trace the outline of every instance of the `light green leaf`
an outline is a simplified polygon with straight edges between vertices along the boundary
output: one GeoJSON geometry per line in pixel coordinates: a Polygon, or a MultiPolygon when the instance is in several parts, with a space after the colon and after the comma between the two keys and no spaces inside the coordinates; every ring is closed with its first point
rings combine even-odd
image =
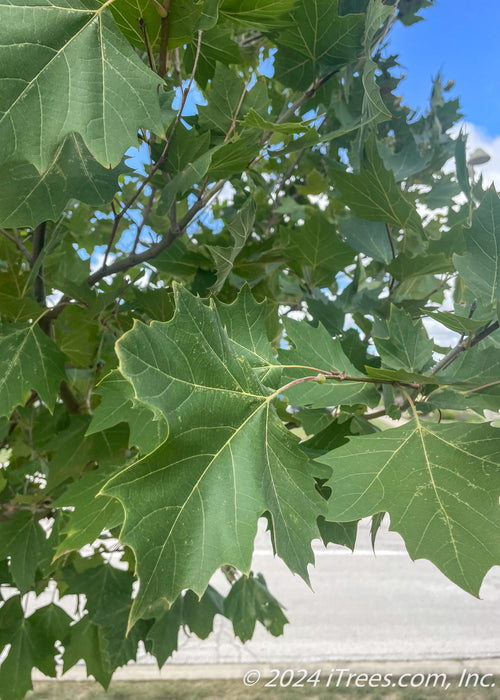
{"type": "Polygon", "coordinates": [[[304,323],[287,319],[285,325],[288,339],[294,344],[295,348],[291,350],[280,350],[279,359],[285,368],[283,382],[306,376],[314,376],[315,371],[320,370],[325,372],[333,371],[360,378],[359,381],[338,380],[328,380],[324,383],[307,382],[290,387],[284,392],[291,403],[295,405],[309,405],[313,407],[320,407],[359,403],[374,406],[379,403],[380,397],[372,384],[362,381],[362,377],[343,352],[340,341],[331,337],[321,324],[316,328],[304,323]]]}
{"type": "Polygon", "coordinates": [[[278,388],[281,375],[281,368],[273,353],[266,330],[266,302],[257,303],[252,295],[248,285],[244,285],[237,298],[231,305],[216,301],[218,315],[236,354],[244,358],[254,370],[262,383],[273,388],[278,388]]]}
{"type": "Polygon", "coordinates": [[[422,423],[417,419],[407,425],[368,436],[351,438],[349,443],[317,459],[333,468],[333,475],[327,484],[332,490],[329,506],[329,520],[350,521],[387,510],[391,518],[391,530],[401,533],[411,558],[428,558],[450,579],[472,594],[478,595],[483,577],[491,567],[500,563],[500,434],[486,424],[437,424],[422,423]]]}
{"type": "Polygon", "coordinates": [[[212,294],[218,294],[224,285],[224,283],[231,272],[235,259],[244,247],[248,237],[252,231],[255,219],[256,209],[255,203],[253,199],[249,198],[231,221],[227,224],[227,228],[233,240],[233,245],[225,246],[207,246],[213,257],[217,273],[217,282],[211,288],[212,294]]]}
{"type": "Polygon", "coordinates": [[[118,188],[118,176],[128,171],[127,167],[120,165],[112,170],[102,167],[90,154],[80,137],[75,134],[69,134],[56,150],[46,170],[41,173],[30,163],[5,163],[0,171],[0,225],[7,227],[34,227],[43,221],[51,220],[56,221],[71,198],[96,206],[107,203],[112,199],[118,188]]]}
{"type": "Polygon", "coordinates": [[[426,368],[432,358],[433,348],[433,341],[429,339],[420,319],[414,322],[409,314],[392,304],[389,319],[387,323],[387,332],[385,337],[375,337],[374,342],[384,365],[393,369],[403,369],[410,373],[419,372],[426,368]]]}
{"type": "Polygon", "coordinates": [[[442,324],[449,329],[461,334],[465,334],[470,335],[486,325],[487,325],[485,321],[466,317],[467,316],[460,316],[456,313],[436,311],[432,311],[428,309],[422,309],[422,312],[426,315],[442,324]]]}
{"type": "Polygon", "coordinates": [[[88,544],[92,544],[99,536],[104,529],[108,530],[121,524],[123,520],[123,511],[119,503],[114,499],[104,496],[96,497],[102,487],[116,470],[116,466],[111,468],[94,470],[84,475],[67,489],[53,504],[54,508],[73,507],[73,512],[69,514],[69,520],[63,527],[61,531],[62,540],[56,550],[54,559],[73,550],[77,550],[88,544]]]}
{"type": "Polygon", "coordinates": [[[36,391],[41,399],[51,411],[54,407],[60,383],[64,378],[64,356],[50,338],[42,332],[38,325],[32,325],[28,323],[4,324],[0,329],[0,416],[9,416],[14,408],[25,401],[29,394],[30,389],[36,391]]]}
{"type": "Polygon", "coordinates": [[[478,209],[473,214],[471,227],[464,230],[466,253],[462,256],[454,255],[455,266],[467,285],[477,297],[487,303],[493,304],[496,300],[500,300],[500,199],[492,186],[486,193],[478,209]]]}
{"type": "Polygon", "coordinates": [[[244,83],[235,71],[218,62],[214,77],[207,92],[208,105],[199,108],[200,127],[204,130],[210,130],[214,133],[226,135],[229,131],[236,113],[244,88],[244,83]]]}
{"type": "Polygon", "coordinates": [[[394,12],[394,8],[380,0],[371,0],[368,5],[366,15],[364,42],[365,54],[366,58],[361,76],[364,89],[362,108],[362,121],[376,123],[389,120],[392,116],[382,99],[379,88],[376,82],[376,73],[379,67],[372,57],[380,39],[380,29],[394,12]]]}
{"type": "Polygon", "coordinates": [[[355,254],[351,247],[345,244],[338,236],[335,225],[329,221],[323,214],[315,210],[308,209],[305,223],[285,231],[283,235],[286,247],[286,252],[294,268],[311,286],[322,287],[331,285],[334,281],[336,273],[354,260],[355,254]]]}
{"type": "Polygon", "coordinates": [[[372,221],[380,221],[414,233],[423,236],[422,222],[414,206],[406,200],[400,188],[395,182],[393,174],[385,168],[383,161],[378,153],[375,138],[370,138],[367,142],[365,148],[366,160],[359,174],[336,171],[331,171],[334,181],[342,196],[342,202],[349,207],[356,216],[372,221]]]}
{"type": "Polygon", "coordinates": [[[220,14],[230,20],[241,24],[263,29],[278,26],[286,21],[287,17],[282,17],[291,10],[296,3],[296,0],[251,0],[222,0],[220,8],[220,14]]]}
{"type": "Polygon", "coordinates": [[[122,373],[130,380],[139,399],[162,413],[170,426],[170,438],[154,452],[110,480],[102,491],[120,500],[125,510],[125,520],[120,539],[135,551],[141,585],[131,613],[131,623],[143,616],[160,601],[172,602],[184,588],[190,588],[201,596],[215,568],[230,563],[244,573],[249,571],[258,518],[267,512],[272,520],[275,549],[292,570],[307,578],[307,565],[312,559],[310,540],[318,535],[316,519],[324,507],[308,468],[308,462],[293,437],[277,417],[273,404],[275,396],[262,386],[248,363],[236,353],[221,324],[213,304],[207,306],[176,285],[176,313],[169,323],[154,322],[148,327],[138,323],[119,340],[117,347],[122,373]]]}
{"type": "Polygon", "coordinates": [[[183,199],[196,184],[201,184],[209,168],[213,153],[213,149],[202,155],[193,162],[188,164],[183,171],[179,172],[162,190],[157,210],[157,214],[161,215],[169,213],[172,206],[177,199],[183,199]]]}
{"type": "Polygon", "coordinates": [[[344,238],[348,245],[357,251],[369,256],[375,260],[389,264],[392,259],[393,255],[388,234],[385,225],[380,222],[367,221],[351,215],[349,218],[339,218],[337,222],[341,236],[344,238]]]}
{"type": "Polygon", "coordinates": [[[35,4],[22,0],[0,0],[0,61],[2,68],[0,87],[2,110],[0,117],[0,140],[3,144],[1,162],[32,162],[42,173],[49,167],[55,150],[70,132],[79,132],[91,154],[105,167],[116,167],[125,151],[137,139],[137,130],[141,127],[163,133],[156,87],[162,81],[142,63],[133,49],[122,35],[109,13],[109,1],[102,5],[94,0],[64,0],[58,4],[50,0],[40,0],[35,4]]]}
{"type": "Polygon", "coordinates": [[[360,55],[364,25],[364,14],[338,15],[338,0],[299,0],[288,18],[288,26],[277,34],[275,41],[279,48],[275,61],[275,75],[279,81],[296,89],[306,89],[315,78],[319,78],[330,71],[337,70],[360,55]]]}
{"type": "Polygon", "coordinates": [[[122,422],[128,423],[130,430],[129,446],[136,446],[141,454],[145,454],[160,445],[168,436],[168,425],[161,415],[157,415],[149,408],[135,399],[132,385],[117,370],[113,370],[103,379],[95,390],[96,394],[102,396],[101,403],[94,410],[91,422],[86,432],[87,437],[117,425],[122,422]]]}

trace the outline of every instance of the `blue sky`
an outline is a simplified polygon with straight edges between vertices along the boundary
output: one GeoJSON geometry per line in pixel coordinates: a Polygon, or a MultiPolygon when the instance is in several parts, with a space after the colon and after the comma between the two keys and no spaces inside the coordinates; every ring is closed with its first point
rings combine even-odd
{"type": "Polygon", "coordinates": [[[473,124],[490,137],[500,136],[500,0],[436,0],[435,5],[422,11],[425,20],[409,28],[397,23],[389,38],[390,53],[398,53],[407,77],[400,90],[409,106],[423,110],[428,104],[431,80],[441,70],[444,83],[453,78],[457,84],[450,94],[460,98],[462,109],[467,121],[473,124]]]}

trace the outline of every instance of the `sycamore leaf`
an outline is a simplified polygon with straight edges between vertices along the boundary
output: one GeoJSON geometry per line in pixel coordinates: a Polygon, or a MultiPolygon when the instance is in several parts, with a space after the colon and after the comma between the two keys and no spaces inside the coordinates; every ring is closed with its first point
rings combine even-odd
{"type": "Polygon", "coordinates": [[[477,297],[487,303],[493,304],[496,300],[500,300],[500,198],[492,186],[485,195],[479,207],[473,214],[471,227],[464,230],[466,252],[463,256],[454,255],[455,266],[467,285],[477,297]]]}
{"type": "Polygon", "coordinates": [[[65,646],[63,661],[63,674],[81,659],[85,660],[87,675],[91,675],[106,689],[109,685],[114,670],[106,650],[106,642],[104,629],[90,621],[88,615],[71,627],[71,636],[69,641],[65,646]]]}
{"type": "Polygon", "coordinates": [[[372,221],[380,221],[419,235],[423,236],[422,222],[414,206],[405,197],[396,183],[392,172],[385,168],[383,161],[378,152],[375,138],[370,138],[365,145],[365,163],[358,174],[349,173],[336,170],[331,172],[336,185],[342,196],[342,202],[349,207],[356,216],[372,221]]]}
{"type": "Polygon", "coordinates": [[[220,14],[232,21],[262,29],[267,28],[286,23],[286,17],[282,19],[283,15],[291,10],[298,0],[274,0],[270,3],[269,0],[222,0],[220,7],[220,14]]]}
{"type": "Polygon", "coordinates": [[[55,656],[58,652],[54,646],[55,641],[65,639],[69,630],[70,617],[58,606],[51,604],[38,610],[25,619],[19,596],[13,596],[4,602],[0,610],[0,647],[6,644],[11,644],[7,657],[3,659],[0,670],[0,692],[3,700],[21,700],[28,690],[32,690],[31,674],[32,668],[36,667],[45,674],[52,677],[56,676],[55,656]]]}
{"type": "Polygon", "coordinates": [[[306,210],[308,215],[303,225],[295,227],[284,234],[287,253],[293,268],[306,279],[311,286],[319,287],[328,286],[334,282],[335,274],[353,261],[355,254],[352,248],[344,243],[337,234],[336,227],[321,212],[306,210]]]}
{"type": "Polygon", "coordinates": [[[321,384],[313,382],[301,383],[286,389],[285,393],[290,402],[295,405],[309,405],[313,407],[321,407],[357,403],[375,406],[379,403],[380,397],[373,384],[362,381],[360,374],[346,356],[338,339],[333,339],[320,323],[317,328],[288,318],[285,324],[288,339],[294,344],[295,348],[290,350],[280,350],[279,359],[285,368],[283,383],[302,377],[313,375],[316,370],[342,372],[349,376],[359,377],[361,381],[342,381],[328,380],[321,384]]]}
{"type": "Polygon", "coordinates": [[[54,508],[72,507],[74,511],[68,515],[68,522],[62,527],[61,534],[62,540],[56,550],[54,558],[73,550],[81,549],[84,545],[94,542],[104,529],[110,529],[121,524],[123,520],[123,512],[121,506],[115,500],[105,496],[96,497],[102,487],[117,468],[95,470],[83,475],[80,479],[69,487],[53,504],[54,508]]]}
{"type": "Polygon", "coordinates": [[[2,108],[0,115],[0,140],[3,144],[1,162],[31,162],[42,172],[49,168],[55,149],[70,132],[79,133],[90,152],[104,167],[116,167],[126,149],[136,140],[137,130],[142,127],[162,134],[162,124],[156,87],[161,81],[140,59],[119,30],[110,14],[109,2],[102,4],[93,0],[66,0],[57,4],[52,0],[40,0],[35,4],[25,0],[0,0],[0,50],[2,70],[0,85],[2,108]]]}
{"type": "Polygon", "coordinates": [[[86,432],[86,436],[95,434],[124,422],[128,423],[130,430],[130,436],[129,445],[137,447],[142,454],[149,452],[163,442],[168,435],[168,425],[160,415],[156,415],[146,406],[135,399],[132,385],[116,370],[113,370],[104,378],[96,388],[95,393],[102,396],[102,401],[94,410],[91,422],[86,432]]]}
{"type": "Polygon", "coordinates": [[[199,109],[199,119],[202,130],[211,130],[215,133],[226,135],[229,131],[237,111],[244,87],[244,83],[235,71],[222,64],[218,63],[208,91],[208,104],[199,109]]]}
{"type": "Polygon", "coordinates": [[[366,58],[361,76],[364,89],[362,109],[362,121],[373,122],[387,121],[392,117],[391,113],[385,105],[382,99],[379,88],[376,82],[377,63],[371,58],[379,40],[379,30],[394,12],[394,8],[380,0],[372,0],[368,5],[366,16],[364,43],[365,54],[366,58]]]}
{"type": "Polygon", "coordinates": [[[215,568],[228,563],[243,572],[249,572],[258,518],[268,512],[272,521],[274,548],[290,568],[307,579],[307,564],[312,560],[311,539],[318,536],[316,520],[325,505],[315,488],[308,460],[298,446],[298,440],[289,433],[277,416],[273,403],[277,395],[264,387],[246,360],[236,353],[222,326],[213,303],[209,306],[175,285],[176,314],[168,323],[153,322],[148,327],[136,322],[133,329],[121,337],[117,345],[121,373],[132,383],[138,398],[163,414],[170,427],[170,438],[151,454],[112,478],[102,491],[120,500],[126,514],[120,539],[134,550],[141,585],[131,613],[132,624],[160,601],[173,602],[184,588],[190,588],[201,596],[215,568]]]}
{"type": "Polygon", "coordinates": [[[5,163],[0,171],[0,225],[7,227],[33,227],[46,220],[56,221],[71,198],[97,206],[110,202],[118,188],[118,176],[128,171],[127,167],[121,165],[111,170],[103,167],[91,155],[80,137],[75,134],[69,134],[56,150],[46,170],[41,173],[30,163],[5,163]]]}
{"type": "Polygon", "coordinates": [[[374,341],[377,349],[385,366],[394,369],[403,369],[410,373],[419,372],[426,368],[432,358],[434,343],[427,335],[420,318],[415,323],[409,314],[393,305],[390,312],[390,317],[387,323],[387,330],[386,337],[375,337],[374,341]]]}
{"type": "Polygon", "coordinates": [[[277,389],[283,371],[274,355],[266,330],[266,302],[257,303],[252,295],[249,286],[245,285],[235,301],[231,304],[225,304],[217,300],[216,304],[218,315],[236,354],[245,358],[264,385],[277,389]]]}
{"type": "Polygon", "coordinates": [[[41,399],[51,411],[54,407],[60,383],[65,378],[64,367],[64,356],[54,343],[38,326],[27,323],[16,323],[2,326],[0,330],[0,416],[9,416],[14,408],[25,401],[29,394],[30,389],[36,391],[41,399]]]}
{"type": "Polygon", "coordinates": [[[401,533],[411,558],[428,558],[449,578],[470,593],[478,595],[483,577],[492,566],[500,564],[500,433],[486,424],[427,424],[416,419],[406,425],[371,435],[351,438],[349,442],[317,460],[332,467],[333,475],[327,484],[331,489],[328,519],[348,522],[387,510],[391,518],[391,530],[401,533]]]}
{"type": "Polygon", "coordinates": [[[36,519],[29,512],[21,511],[11,519],[0,523],[0,560],[10,557],[10,571],[16,587],[23,593],[30,589],[34,582],[38,566],[45,560],[49,558],[49,551],[50,547],[44,531],[36,519]]]}
{"type": "Polygon", "coordinates": [[[217,271],[217,282],[211,288],[212,294],[218,294],[224,285],[224,283],[231,272],[235,259],[244,247],[248,237],[252,231],[255,218],[256,208],[254,200],[250,198],[227,225],[228,230],[233,240],[233,245],[225,246],[207,246],[213,257],[217,271]]]}
{"type": "Polygon", "coordinates": [[[339,218],[337,223],[341,235],[349,245],[355,250],[365,254],[378,261],[388,264],[392,261],[393,255],[389,237],[385,225],[381,222],[376,222],[364,220],[351,215],[349,218],[339,218]]]}
{"type": "Polygon", "coordinates": [[[339,16],[338,9],[338,0],[299,0],[289,15],[286,28],[279,32],[275,40],[279,48],[275,61],[275,73],[278,80],[296,89],[305,89],[317,78],[330,71],[337,70],[359,56],[364,27],[364,13],[339,16]]]}
{"type": "Polygon", "coordinates": [[[257,620],[274,636],[282,636],[284,625],[289,622],[282,610],[280,603],[272,596],[267,587],[264,577],[260,573],[255,577],[252,573],[248,576],[243,576],[234,583],[224,603],[224,612],[227,617],[232,620],[235,635],[244,643],[252,638],[257,620]]]}
{"type": "Polygon", "coordinates": [[[455,313],[438,311],[434,311],[427,309],[422,309],[422,312],[426,315],[442,324],[447,328],[461,334],[468,335],[472,334],[488,324],[483,320],[473,319],[466,316],[461,316],[455,313]]]}

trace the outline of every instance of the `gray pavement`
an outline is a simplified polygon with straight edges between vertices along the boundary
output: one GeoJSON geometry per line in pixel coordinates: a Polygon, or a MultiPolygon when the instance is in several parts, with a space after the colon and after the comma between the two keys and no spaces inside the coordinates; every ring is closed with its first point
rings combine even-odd
{"type": "MultiPolygon", "coordinates": [[[[184,636],[170,663],[177,664],[195,663],[304,662],[312,661],[385,659],[398,660],[476,658],[500,657],[500,566],[489,571],[481,590],[481,599],[477,599],[458,588],[426,560],[411,561],[398,534],[389,532],[386,523],[377,540],[376,555],[372,553],[368,522],[361,525],[355,553],[333,544],[326,549],[319,543],[316,547],[316,566],[310,570],[312,590],[297,576],[293,576],[281,561],[273,557],[267,534],[260,531],[256,544],[253,570],[262,572],[272,593],[285,607],[290,622],[281,638],[274,638],[258,625],[254,639],[244,644],[234,639],[230,624],[225,620],[218,620],[213,635],[205,642],[184,636]]],[[[221,590],[226,585],[220,575],[213,581],[221,590]]]]}
{"type": "MultiPolygon", "coordinates": [[[[179,647],[160,674],[153,658],[144,653],[139,654],[138,662],[118,671],[116,679],[242,677],[242,669],[257,668],[267,675],[270,668],[326,668],[333,662],[351,662],[348,668],[380,672],[388,665],[393,673],[411,670],[461,674],[465,659],[474,660],[474,669],[500,674],[500,566],[491,570],[484,581],[479,600],[455,586],[430,563],[424,560],[412,562],[399,535],[389,532],[385,522],[377,541],[376,556],[372,553],[368,522],[362,522],[354,554],[341,546],[314,544],[317,565],[310,569],[312,591],[298,576],[293,576],[279,559],[274,558],[267,532],[258,532],[253,571],[263,573],[271,592],[285,607],[289,622],[282,637],[274,638],[258,624],[254,638],[245,644],[235,639],[229,621],[217,617],[213,634],[205,641],[181,633],[179,647]]],[[[217,574],[212,582],[223,593],[229,587],[222,574],[217,574]]],[[[85,678],[84,667],[75,667],[64,677],[69,679],[85,678]]]]}

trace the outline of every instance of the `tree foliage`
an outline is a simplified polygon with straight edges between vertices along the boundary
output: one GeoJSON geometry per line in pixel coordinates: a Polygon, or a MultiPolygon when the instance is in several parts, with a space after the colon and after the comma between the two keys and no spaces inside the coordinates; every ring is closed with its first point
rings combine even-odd
{"type": "Polygon", "coordinates": [[[499,262],[500,200],[467,165],[465,137],[456,133],[460,106],[437,75],[426,111],[414,112],[395,94],[401,80],[396,57],[390,54],[390,29],[394,23],[413,24],[429,0],[164,0],[59,0],[0,0],[0,142],[0,579],[4,602],[0,609],[0,645],[10,645],[0,669],[1,698],[17,700],[30,688],[32,667],[54,677],[60,654],[65,671],[83,658],[89,674],[107,688],[115,669],[135,658],[140,640],[161,666],[176,649],[181,626],[204,639],[212,632],[215,615],[226,616],[243,642],[252,637],[257,621],[276,636],[288,621],[261,574],[252,572],[252,555],[259,519],[265,519],[276,555],[307,581],[314,539],[354,548],[358,520],[371,516],[373,539],[386,512],[413,559],[425,557],[463,589],[477,596],[485,573],[500,562],[500,401],[499,262]],[[440,346],[429,330],[447,330],[449,347],[440,346]],[[227,588],[217,591],[211,578],[221,568],[227,588]]]}

